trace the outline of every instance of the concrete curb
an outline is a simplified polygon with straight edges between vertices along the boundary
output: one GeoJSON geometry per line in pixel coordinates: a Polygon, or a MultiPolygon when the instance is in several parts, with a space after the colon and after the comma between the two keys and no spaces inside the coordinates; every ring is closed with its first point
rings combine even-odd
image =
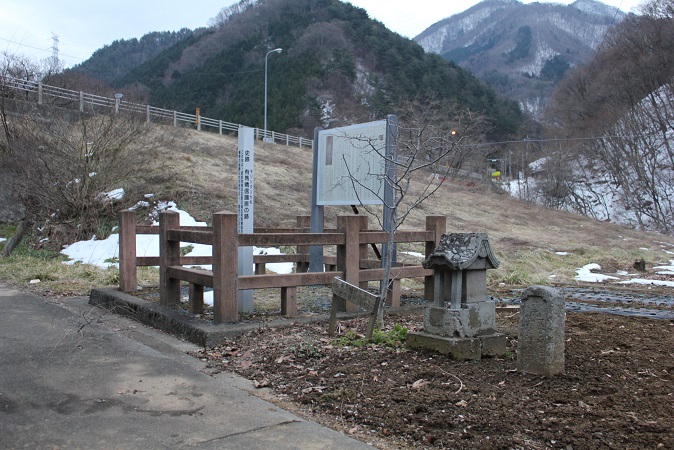
{"type": "MultiPolygon", "coordinates": [[[[291,326],[298,323],[313,323],[325,321],[327,330],[327,322],[329,318],[328,314],[318,316],[281,319],[264,322],[238,323],[228,324],[216,324],[196,318],[186,313],[145,300],[110,287],[92,289],[89,299],[89,304],[104,308],[118,315],[127,317],[181,339],[205,347],[210,347],[218,345],[230,338],[240,335],[246,332],[262,328],[275,328],[291,326]]],[[[355,314],[338,314],[339,319],[347,319],[367,315],[365,312],[355,314]]]]}

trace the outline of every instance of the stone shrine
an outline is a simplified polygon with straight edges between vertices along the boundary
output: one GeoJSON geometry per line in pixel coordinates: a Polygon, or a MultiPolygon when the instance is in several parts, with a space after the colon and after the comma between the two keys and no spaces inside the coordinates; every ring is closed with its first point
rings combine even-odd
{"type": "Polygon", "coordinates": [[[408,333],[407,344],[410,348],[435,350],[459,360],[479,359],[483,356],[496,356],[505,352],[505,335],[495,332],[495,302],[487,300],[486,279],[486,270],[497,268],[499,263],[492,251],[487,233],[453,233],[442,236],[439,244],[423,263],[424,268],[434,269],[434,293],[433,306],[424,308],[424,333],[408,333]]]}

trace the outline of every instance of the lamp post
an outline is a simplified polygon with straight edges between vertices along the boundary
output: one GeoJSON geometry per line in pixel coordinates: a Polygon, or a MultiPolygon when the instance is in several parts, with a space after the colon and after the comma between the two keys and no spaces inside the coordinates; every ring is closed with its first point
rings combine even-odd
{"type": "Polygon", "coordinates": [[[277,48],[270,51],[266,54],[265,59],[265,77],[264,100],[264,129],[263,140],[266,142],[270,142],[267,138],[267,99],[268,79],[267,74],[268,60],[268,56],[272,53],[278,53],[282,52],[282,48],[277,48]]]}

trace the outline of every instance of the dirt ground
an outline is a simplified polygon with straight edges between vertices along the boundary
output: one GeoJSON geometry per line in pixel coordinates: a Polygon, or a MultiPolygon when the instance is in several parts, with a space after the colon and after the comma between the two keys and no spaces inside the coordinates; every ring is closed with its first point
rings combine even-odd
{"type": "MultiPolygon", "coordinates": [[[[591,313],[566,313],[566,372],[550,378],[518,372],[516,368],[517,332],[520,317],[516,309],[498,313],[497,329],[507,335],[507,353],[501,357],[459,363],[441,355],[408,350],[404,346],[354,345],[354,339],[364,332],[365,319],[352,319],[340,322],[339,335],[334,338],[327,336],[327,323],[299,324],[280,329],[262,328],[195,355],[208,361],[211,371],[233,371],[253,381],[259,394],[312,419],[383,449],[406,448],[500,449],[609,449],[674,448],[674,321],[591,313]]],[[[422,330],[421,314],[387,316],[387,323],[404,325],[409,331],[422,330]]]]}

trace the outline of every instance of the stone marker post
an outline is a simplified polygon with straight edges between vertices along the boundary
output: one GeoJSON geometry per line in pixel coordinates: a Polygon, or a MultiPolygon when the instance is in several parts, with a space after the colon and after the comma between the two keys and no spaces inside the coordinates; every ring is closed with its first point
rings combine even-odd
{"type": "Polygon", "coordinates": [[[565,364],[564,348],[565,304],[563,296],[553,288],[541,286],[533,286],[526,289],[523,293],[521,302],[519,332],[517,351],[517,367],[520,371],[548,376],[564,372],[565,364]]]}

